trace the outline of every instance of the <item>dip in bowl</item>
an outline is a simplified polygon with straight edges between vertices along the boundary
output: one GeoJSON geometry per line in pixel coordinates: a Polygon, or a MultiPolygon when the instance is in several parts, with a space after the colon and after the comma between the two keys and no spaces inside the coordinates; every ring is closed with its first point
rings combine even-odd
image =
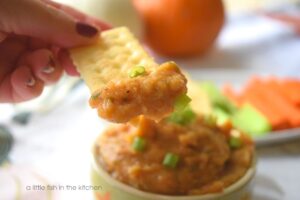
{"type": "Polygon", "coordinates": [[[218,199],[227,200],[243,200],[248,197],[251,186],[251,181],[255,173],[254,147],[250,139],[238,131],[233,129],[227,124],[221,127],[202,117],[197,117],[188,123],[173,123],[174,121],[167,119],[157,123],[141,116],[136,124],[132,123],[115,125],[108,128],[105,132],[100,135],[95,144],[93,151],[93,160],[92,181],[94,185],[101,186],[102,190],[95,195],[101,196],[101,193],[109,195],[111,200],[213,200],[218,199]]]}

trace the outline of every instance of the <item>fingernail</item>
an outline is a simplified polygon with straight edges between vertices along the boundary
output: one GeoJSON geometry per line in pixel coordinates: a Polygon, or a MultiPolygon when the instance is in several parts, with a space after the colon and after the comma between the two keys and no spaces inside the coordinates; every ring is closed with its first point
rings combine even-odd
{"type": "Polygon", "coordinates": [[[54,72],[55,70],[55,66],[54,68],[55,64],[55,63],[52,57],[53,56],[49,56],[49,60],[48,65],[43,68],[42,71],[43,73],[50,74],[54,72]]]}
{"type": "Polygon", "coordinates": [[[90,25],[84,23],[78,22],[76,24],[76,29],[77,33],[83,36],[87,37],[91,37],[95,36],[98,32],[98,30],[94,27],[90,25]]]}
{"type": "Polygon", "coordinates": [[[42,71],[43,73],[50,74],[54,72],[55,70],[55,68],[51,66],[47,66],[43,68],[42,71]]]}
{"type": "Polygon", "coordinates": [[[26,85],[30,87],[34,86],[36,82],[36,80],[32,77],[31,77],[26,81],[26,85]]]}

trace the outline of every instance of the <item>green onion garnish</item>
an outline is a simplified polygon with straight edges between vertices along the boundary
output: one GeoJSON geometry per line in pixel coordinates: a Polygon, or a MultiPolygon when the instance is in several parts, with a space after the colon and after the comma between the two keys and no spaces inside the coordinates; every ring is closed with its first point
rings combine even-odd
{"type": "Polygon", "coordinates": [[[192,99],[185,94],[181,94],[183,95],[179,95],[176,99],[174,105],[174,110],[176,111],[180,111],[184,109],[191,101],[191,100],[192,99]]]}
{"type": "Polygon", "coordinates": [[[171,153],[167,153],[164,158],[163,163],[164,166],[170,168],[174,168],[172,169],[176,168],[177,165],[179,161],[179,156],[175,154],[171,153]]]}
{"type": "Polygon", "coordinates": [[[144,75],[146,71],[144,67],[142,66],[137,66],[133,68],[129,71],[129,77],[132,78],[142,75],[144,75]]]}
{"type": "Polygon", "coordinates": [[[143,138],[139,136],[135,137],[132,144],[132,147],[135,151],[139,151],[140,152],[144,150],[146,146],[146,140],[143,138]]]}
{"type": "Polygon", "coordinates": [[[99,98],[100,94],[100,92],[94,92],[96,93],[92,94],[91,99],[93,100],[97,100],[99,98]]]}
{"type": "Polygon", "coordinates": [[[240,137],[231,136],[229,140],[229,146],[234,149],[239,148],[242,146],[242,141],[240,137]]]}
{"type": "Polygon", "coordinates": [[[217,117],[213,115],[205,115],[203,119],[204,119],[204,123],[208,125],[209,126],[216,126],[217,122],[217,117]]]}
{"type": "Polygon", "coordinates": [[[192,109],[188,106],[185,109],[177,112],[173,112],[167,119],[167,121],[178,124],[184,125],[188,124],[193,121],[196,117],[196,115],[192,109]]]}
{"type": "Polygon", "coordinates": [[[234,149],[239,148],[243,145],[242,138],[241,140],[241,135],[240,131],[239,131],[235,129],[234,129],[230,131],[229,146],[234,149]]]}

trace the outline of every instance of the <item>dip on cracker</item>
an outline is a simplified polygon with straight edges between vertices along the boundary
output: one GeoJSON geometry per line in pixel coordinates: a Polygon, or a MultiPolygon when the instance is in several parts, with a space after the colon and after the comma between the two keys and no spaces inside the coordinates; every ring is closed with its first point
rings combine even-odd
{"type": "Polygon", "coordinates": [[[98,42],[92,45],[71,50],[71,56],[79,72],[89,88],[91,93],[90,103],[91,107],[98,109],[99,116],[113,122],[126,122],[139,115],[144,115],[152,119],[157,120],[161,119],[169,114],[174,110],[174,106],[179,98],[187,92],[186,84],[187,80],[174,62],[167,62],[160,65],[155,62],[144,50],[127,28],[122,27],[106,31],[101,33],[98,42]]]}

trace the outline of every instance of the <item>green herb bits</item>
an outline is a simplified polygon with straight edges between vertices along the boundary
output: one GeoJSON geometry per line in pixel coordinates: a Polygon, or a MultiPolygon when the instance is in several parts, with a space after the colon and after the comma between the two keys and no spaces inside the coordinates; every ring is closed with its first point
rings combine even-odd
{"type": "Polygon", "coordinates": [[[138,136],[134,138],[132,145],[133,150],[139,152],[141,152],[145,150],[146,144],[146,140],[143,138],[139,136],[138,136]]]}
{"type": "Polygon", "coordinates": [[[173,169],[177,167],[179,160],[180,159],[179,156],[173,153],[167,153],[164,158],[163,163],[164,166],[168,168],[173,168],[173,169]]]}
{"type": "Polygon", "coordinates": [[[145,67],[141,66],[136,66],[132,68],[131,69],[129,72],[129,77],[132,78],[143,75],[147,72],[146,71],[145,67]]]}

